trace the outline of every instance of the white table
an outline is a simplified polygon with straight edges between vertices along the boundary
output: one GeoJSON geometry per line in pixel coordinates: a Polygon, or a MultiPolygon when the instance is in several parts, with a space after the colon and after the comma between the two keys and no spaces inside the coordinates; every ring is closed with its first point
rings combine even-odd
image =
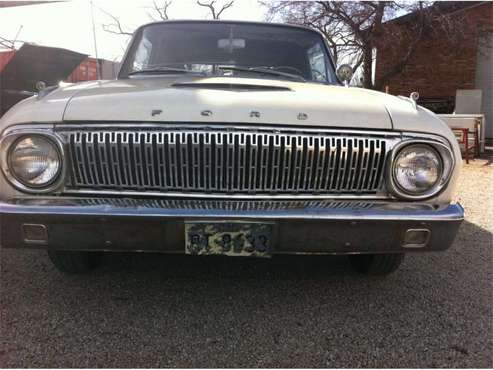
{"type": "Polygon", "coordinates": [[[470,131],[475,130],[474,124],[479,121],[479,133],[480,153],[483,153],[485,149],[485,118],[484,114],[437,114],[450,128],[468,128],[470,131]]]}

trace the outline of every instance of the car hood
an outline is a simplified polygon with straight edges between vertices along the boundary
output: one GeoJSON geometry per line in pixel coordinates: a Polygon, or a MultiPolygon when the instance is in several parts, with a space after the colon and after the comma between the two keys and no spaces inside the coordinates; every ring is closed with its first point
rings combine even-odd
{"type": "Polygon", "coordinates": [[[223,77],[206,78],[185,76],[177,77],[157,77],[153,76],[103,82],[89,85],[75,93],[68,103],[63,117],[64,121],[126,121],[141,122],[146,121],[238,123],[252,123],[343,127],[392,129],[392,121],[384,103],[379,96],[360,89],[350,89],[338,86],[329,86],[320,84],[258,79],[223,77]]]}
{"type": "Polygon", "coordinates": [[[207,78],[191,76],[171,76],[161,77],[153,76],[107,81],[93,81],[62,86],[41,98],[34,97],[23,100],[5,114],[0,120],[0,131],[9,125],[23,123],[44,123],[63,122],[67,124],[81,122],[186,122],[204,122],[217,123],[291,125],[333,128],[410,131],[439,134],[455,141],[452,133],[445,123],[428,110],[415,105],[408,99],[365,89],[277,80],[224,77],[207,78]]]}

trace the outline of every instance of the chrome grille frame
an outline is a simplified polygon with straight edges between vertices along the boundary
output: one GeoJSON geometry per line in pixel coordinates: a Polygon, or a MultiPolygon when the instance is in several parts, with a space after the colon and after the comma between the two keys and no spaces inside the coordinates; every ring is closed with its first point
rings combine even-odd
{"type": "Polygon", "coordinates": [[[336,130],[290,127],[191,124],[87,124],[81,125],[56,125],[56,132],[65,140],[67,156],[70,162],[64,193],[71,194],[136,195],[222,198],[304,198],[389,198],[384,183],[386,162],[393,146],[400,141],[400,133],[383,131],[336,130]]]}

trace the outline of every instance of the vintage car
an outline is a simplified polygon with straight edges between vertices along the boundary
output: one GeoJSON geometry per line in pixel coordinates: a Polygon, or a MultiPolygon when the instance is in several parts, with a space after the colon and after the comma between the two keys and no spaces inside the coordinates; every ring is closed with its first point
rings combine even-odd
{"type": "MultiPolygon", "coordinates": [[[[39,94],[17,103],[0,120],[0,188],[1,244],[3,248],[44,248],[57,268],[66,272],[81,272],[96,267],[104,251],[154,252],[213,255],[269,257],[280,254],[346,254],[357,271],[369,274],[387,274],[399,267],[405,253],[444,250],[450,246],[463,219],[463,208],[453,200],[462,156],[451,130],[431,112],[415,104],[417,96],[398,97],[341,83],[324,37],[313,29],[289,25],[224,21],[167,21],[144,25],[136,31],[126,53],[117,79],[41,88],[39,94]]],[[[348,81],[352,70],[342,65],[339,75],[348,81]]]]}

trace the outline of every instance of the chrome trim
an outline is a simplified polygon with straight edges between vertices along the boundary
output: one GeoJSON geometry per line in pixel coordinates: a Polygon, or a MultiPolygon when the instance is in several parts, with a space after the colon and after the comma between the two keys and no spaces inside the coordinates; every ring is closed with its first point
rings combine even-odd
{"type": "Polygon", "coordinates": [[[387,187],[390,192],[399,198],[411,200],[421,200],[428,199],[439,194],[444,189],[445,189],[451,177],[455,164],[455,159],[451,149],[449,146],[441,142],[427,139],[409,139],[402,141],[396,145],[391,152],[389,161],[387,163],[386,177],[387,181],[387,187]],[[439,181],[438,180],[434,186],[424,193],[416,195],[408,193],[402,190],[395,180],[394,169],[394,162],[396,157],[401,150],[408,146],[420,144],[428,145],[438,153],[441,160],[442,170],[439,181]]]}
{"type": "Polygon", "coordinates": [[[418,132],[412,132],[408,131],[402,133],[402,140],[411,140],[415,139],[416,140],[421,139],[426,140],[437,141],[447,146],[451,147],[451,142],[446,138],[442,136],[435,134],[426,134],[418,132]]]}
{"type": "Polygon", "coordinates": [[[82,128],[65,125],[56,127],[56,131],[64,138],[67,144],[67,154],[72,165],[70,181],[66,185],[65,193],[165,196],[177,196],[235,198],[247,197],[264,198],[280,197],[287,198],[317,198],[343,194],[351,196],[357,194],[362,197],[385,198],[383,186],[385,162],[389,151],[397,141],[399,134],[383,135],[373,131],[371,135],[358,131],[350,134],[345,131],[304,129],[286,129],[282,127],[236,127],[201,124],[193,125],[180,125],[174,124],[146,125],[114,126],[86,125],[82,128]]]}
{"type": "Polygon", "coordinates": [[[374,201],[368,202],[352,201],[342,202],[326,200],[318,202],[287,202],[274,200],[270,202],[246,200],[236,201],[216,200],[196,200],[197,206],[191,206],[192,200],[181,199],[173,200],[161,200],[133,199],[129,202],[115,198],[105,203],[101,199],[92,197],[86,198],[74,198],[49,197],[45,198],[15,198],[0,202],[0,215],[15,214],[49,215],[49,214],[82,216],[91,215],[100,216],[104,218],[114,216],[134,216],[140,218],[167,217],[181,219],[201,218],[254,219],[331,220],[366,221],[374,220],[397,221],[462,221],[464,217],[464,210],[459,203],[451,204],[435,207],[427,203],[414,203],[390,201],[374,201]]]}
{"type": "Polygon", "coordinates": [[[18,124],[6,127],[3,131],[0,132],[0,139],[10,134],[19,132],[23,130],[31,131],[32,130],[36,131],[41,130],[42,132],[46,132],[45,130],[53,131],[55,126],[54,124],[39,124],[32,122],[34,123],[26,124],[18,124]]]}
{"type": "MultiPolygon", "coordinates": [[[[172,127],[184,129],[197,129],[206,130],[215,129],[229,131],[234,131],[238,130],[254,132],[259,131],[263,131],[275,133],[287,132],[300,133],[345,134],[350,134],[358,136],[375,136],[387,138],[400,138],[404,135],[414,137],[415,133],[403,133],[399,131],[379,130],[380,129],[371,130],[349,129],[341,127],[319,127],[296,125],[288,126],[284,126],[276,124],[270,124],[254,123],[250,124],[230,122],[216,122],[212,123],[204,122],[143,122],[138,121],[134,122],[99,122],[87,121],[83,122],[75,121],[72,123],[58,123],[48,126],[56,131],[66,131],[89,130],[93,128],[100,129],[142,129],[166,129],[172,127]]],[[[432,134],[422,135],[432,139],[436,136],[437,140],[442,137],[432,134]]],[[[22,127],[36,127],[39,125],[22,125],[22,127]]],[[[421,135],[416,132],[416,136],[421,135]]],[[[13,125],[11,128],[17,127],[13,125]]]]}
{"type": "MultiPolygon", "coordinates": [[[[350,208],[357,211],[378,207],[378,203],[374,201],[352,200],[291,200],[224,200],[200,199],[152,198],[119,198],[112,197],[96,198],[64,198],[67,205],[91,206],[136,207],[147,209],[160,208],[195,210],[200,210],[251,211],[287,211],[306,210],[343,209],[350,208]]],[[[40,201],[37,199],[28,199],[24,198],[21,202],[25,205],[29,205],[32,201],[35,205],[40,201]]],[[[437,210],[429,205],[423,206],[422,204],[420,209],[437,210]]],[[[45,205],[51,201],[45,197],[45,205]]]]}
{"type": "Polygon", "coordinates": [[[5,130],[0,140],[0,153],[6,153],[0,157],[0,168],[5,177],[13,187],[21,191],[32,194],[42,194],[51,193],[60,189],[64,182],[66,168],[65,153],[62,140],[57,134],[46,128],[52,126],[45,126],[45,129],[41,128],[12,127],[8,130],[5,130]],[[15,143],[22,138],[30,135],[44,137],[55,145],[55,147],[60,157],[60,167],[58,172],[54,179],[44,186],[40,186],[30,187],[18,179],[10,169],[10,150],[15,143]]]}
{"type": "Polygon", "coordinates": [[[318,195],[314,194],[298,195],[290,193],[285,194],[273,195],[266,194],[266,195],[230,194],[202,193],[161,192],[141,191],[105,191],[101,190],[97,191],[91,190],[69,189],[65,189],[62,194],[71,195],[75,195],[88,196],[93,195],[133,197],[131,196],[159,197],[201,199],[256,199],[260,200],[275,199],[283,200],[294,199],[298,200],[321,199],[374,200],[388,200],[389,196],[385,194],[365,195],[343,193],[337,194],[328,194],[318,195]]]}

